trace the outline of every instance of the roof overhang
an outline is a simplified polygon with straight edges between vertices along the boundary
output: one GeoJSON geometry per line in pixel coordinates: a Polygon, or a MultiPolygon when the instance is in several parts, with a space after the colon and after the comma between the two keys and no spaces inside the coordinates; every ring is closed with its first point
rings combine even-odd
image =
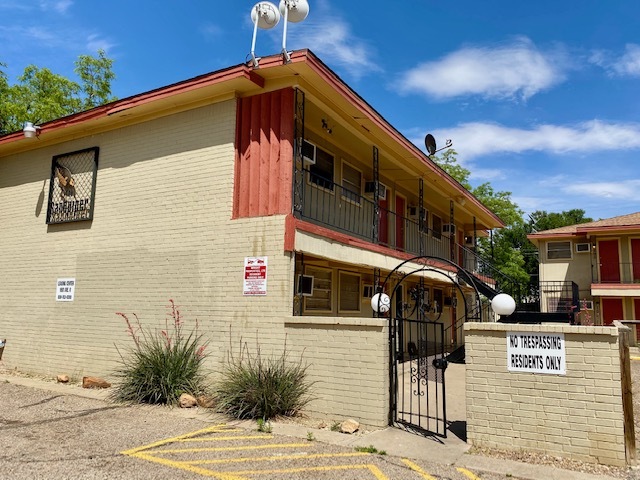
{"type": "Polygon", "coordinates": [[[459,205],[465,205],[465,209],[474,213],[477,231],[504,227],[504,222],[480,202],[477,198],[451,177],[389,123],[371,106],[309,50],[301,50],[291,53],[291,62],[284,64],[281,54],[261,58],[259,69],[243,64],[220,70],[113,102],[87,111],[54,120],[40,125],[39,140],[25,138],[21,131],[0,137],[0,158],[5,156],[100,133],[228,99],[247,96],[288,87],[299,87],[314,100],[329,107],[340,116],[340,120],[355,134],[375,145],[390,158],[401,161],[401,166],[411,178],[422,178],[444,195],[459,200],[459,205]]]}

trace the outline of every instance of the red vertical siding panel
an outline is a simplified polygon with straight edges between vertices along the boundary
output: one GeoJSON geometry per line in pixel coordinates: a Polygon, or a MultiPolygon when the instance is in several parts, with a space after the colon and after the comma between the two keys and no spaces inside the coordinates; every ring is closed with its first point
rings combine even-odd
{"type": "Polygon", "coordinates": [[[251,127],[250,123],[251,99],[239,99],[238,104],[236,126],[237,130],[236,135],[236,163],[234,184],[236,189],[234,196],[234,217],[245,217],[249,215],[249,202],[248,202],[250,187],[249,181],[250,177],[247,173],[250,169],[248,164],[250,161],[250,135],[251,127]]]}
{"type": "Polygon", "coordinates": [[[275,94],[271,94],[260,95],[260,149],[259,172],[258,184],[259,194],[259,204],[256,214],[262,216],[269,215],[269,173],[270,175],[269,166],[272,160],[271,156],[270,113],[271,109],[275,107],[276,102],[272,100],[275,94]]]}
{"type": "Polygon", "coordinates": [[[293,89],[287,89],[282,91],[279,136],[280,140],[279,145],[279,174],[278,178],[279,204],[276,213],[283,214],[290,214],[292,210],[293,166],[294,156],[293,144],[294,144],[294,105],[295,98],[293,89]]]}
{"type": "Polygon", "coordinates": [[[248,163],[249,167],[249,171],[243,173],[249,176],[249,183],[250,187],[249,194],[249,206],[248,216],[254,216],[258,215],[259,207],[259,169],[261,154],[261,149],[260,145],[261,139],[261,134],[260,101],[259,97],[251,97],[251,137],[250,158],[248,163]]]}
{"type": "Polygon", "coordinates": [[[268,196],[269,210],[270,214],[279,213],[280,194],[286,187],[281,184],[279,166],[282,160],[280,146],[280,124],[282,113],[282,106],[281,102],[282,96],[281,91],[273,93],[273,99],[269,122],[270,126],[270,155],[271,161],[269,165],[269,192],[268,196]]]}
{"type": "Polygon", "coordinates": [[[260,216],[291,213],[292,168],[293,156],[293,127],[294,97],[292,89],[288,89],[239,100],[236,139],[236,163],[234,185],[234,217],[260,216]]]}

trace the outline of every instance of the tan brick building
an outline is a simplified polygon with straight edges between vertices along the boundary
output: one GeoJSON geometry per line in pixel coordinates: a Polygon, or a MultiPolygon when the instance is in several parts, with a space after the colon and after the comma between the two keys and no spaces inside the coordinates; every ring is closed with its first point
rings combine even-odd
{"type": "MultiPolygon", "coordinates": [[[[130,341],[118,312],[135,312],[146,326],[164,326],[165,306],[173,298],[189,322],[197,319],[210,344],[212,370],[243,340],[252,348],[258,341],[264,353],[281,351],[285,342],[293,354],[302,354],[317,385],[312,410],[319,414],[338,412],[372,425],[386,425],[389,410],[388,319],[374,318],[369,299],[376,285],[400,262],[418,255],[446,258],[462,265],[473,265],[475,239],[503,223],[392,126],[309,51],[297,51],[286,65],[280,56],[262,58],[259,69],[241,64],[40,125],[38,138],[24,138],[22,131],[0,137],[0,256],[3,267],[3,306],[0,312],[0,337],[8,339],[3,359],[7,366],[45,374],[110,375],[119,360],[117,348],[126,348],[130,341]],[[248,261],[265,262],[266,280],[258,273],[244,281],[248,261]]],[[[470,300],[453,287],[446,265],[435,262],[425,280],[432,303],[439,306],[437,321],[444,323],[451,341],[460,339],[461,304],[470,300]]],[[[406,301],[406,290],[396,300],[406,301]]]]}

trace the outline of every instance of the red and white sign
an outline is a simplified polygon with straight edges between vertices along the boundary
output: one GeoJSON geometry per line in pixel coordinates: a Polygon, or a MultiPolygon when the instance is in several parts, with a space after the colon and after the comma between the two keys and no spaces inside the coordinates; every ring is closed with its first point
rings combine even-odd
{"type": "Polygon", "coordinates": [[[244,274],[243,295],[267,295],[267,257],[245,257],[244,268],[244,274]]]}

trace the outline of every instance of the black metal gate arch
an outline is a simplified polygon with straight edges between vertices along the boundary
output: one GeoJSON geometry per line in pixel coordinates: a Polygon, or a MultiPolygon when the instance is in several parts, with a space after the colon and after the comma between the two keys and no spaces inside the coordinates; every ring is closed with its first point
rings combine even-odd
{"type": "MultiPolygon", "coordinates": [[[[475,283],[468,272],[451,260],[433,256],[417,256],[404,261],[388,273],[383,283],[378,285],[376,293],[383,295],[392,279],[397,279],[389,298],[389,310],[383,314],[389,316],[389,350],[390,354],[389,383],[390,406],[389,411],[389,425],[400,425],[420,433],[447,437],[445,373],[447,362],[445,349],[444,324],[428,318],[433,302],[425,301],[424,290],[424,276],[418,277],[417,284],[413,288],[414,307],[405,309],[405,305],[397,302],[397,296],[403,291],[405,280],[423,272],[432,272],[447,277],[464,297],[464,290],[450,273],[435,268],[437,262],[454,268],[455,274],[473,288],[479,306],[480,295],[475,283]],[[408,355],[405,354],[405,345],[408,345],[408,355]],[[407,272],[403,271],[407,265],[411,267],[407,272]]],[[[383,297],[379,294],[372,304],[376,316],[380,317],[383,297]]],[[[469,314],[466,302],[462,302],[464,306],[464,318],[466,322],[469,314]]]]}

